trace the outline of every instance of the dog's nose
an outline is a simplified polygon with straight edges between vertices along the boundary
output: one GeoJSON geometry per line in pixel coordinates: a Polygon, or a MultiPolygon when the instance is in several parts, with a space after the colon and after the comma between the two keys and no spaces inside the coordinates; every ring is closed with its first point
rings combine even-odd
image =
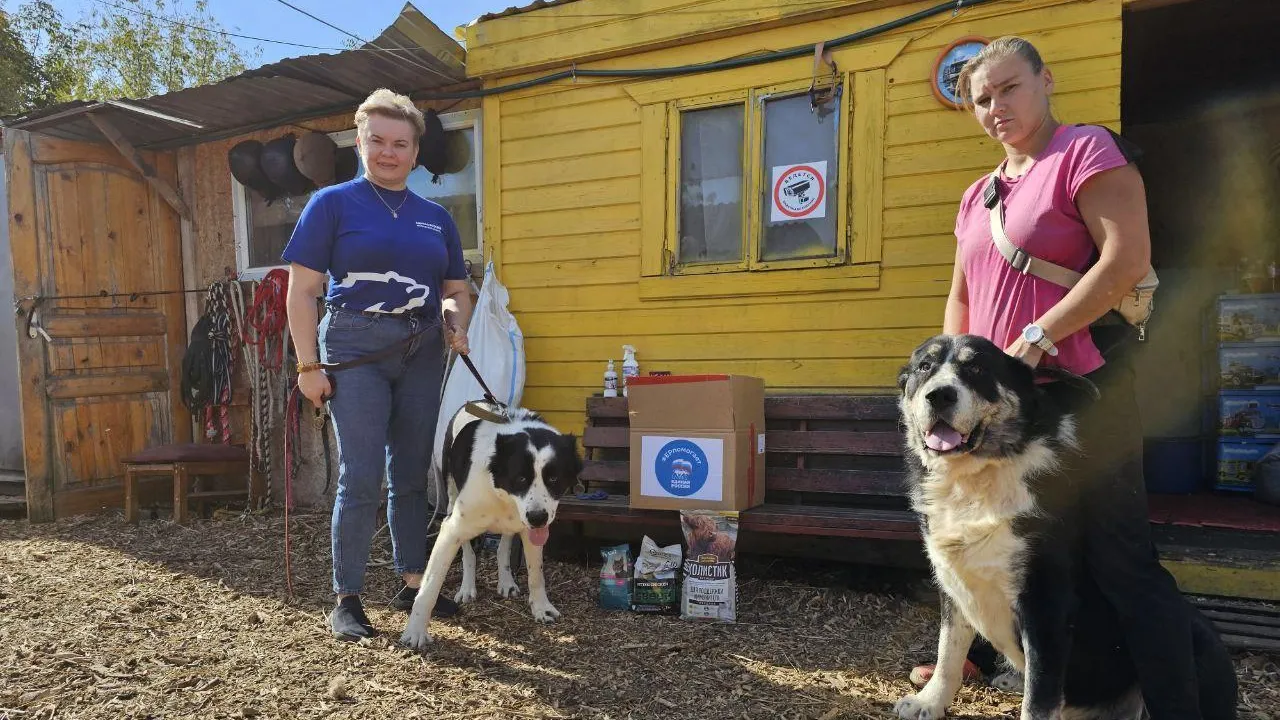
{"type": "Polygon", "coordinates": [[[959,398],[956,389],[952,386],[943,386],[934,389],[926,394],[926,399],[934,410],[943,410],[948,409],[954,406],[959,398]]]}
{"type": "Polygon", "coordinates": [[[543,527],[547,524],[549,517],[547,510],[532,510],[526,513],[526,519],[530,527],[537,528],[543,527]]]}

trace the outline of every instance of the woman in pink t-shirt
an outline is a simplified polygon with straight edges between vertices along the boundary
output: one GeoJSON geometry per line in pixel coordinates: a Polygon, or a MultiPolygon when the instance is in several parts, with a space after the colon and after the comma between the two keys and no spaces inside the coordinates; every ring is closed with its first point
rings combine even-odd
{"type": "MultiPolygon", "coordinates": [[[[1045,389],[1076,412],[1083,459],[1069,471],[1081,485],[1086,504],[1086,567],[1121,616],[1152,719],[1200,718],[1190,627],[1174,580],[1159,563],[1151,538],[1142,469],[1142,435],[1133,387],[1133,370],[1109,340],[1132,330],[1122,322],[1099,323],[1150,268],[1150,244],[1144,186],[1139,172],[1105,127],[1061,125],[1050,109],[1054,78],[1030,42],[1013,37],[997,39],[963,67],[957,93],[968,100],[981,128],[1004,146],[1005,157],[996,171],[1008,238],[1028,254],[1084,274],[1071,290],[1013,268],[994,244],[983,191],[989,176],[978,178],[963,195],[954,229],[958,243],[952,284],[946,307],[943,332],[983,335],[1033,367],[1053,365],[1090,378],[1101,389],[1102,399],[1095,402],[1074,385],[1047,381],[1045,389]]],[[[969,655],[977,667],[990,667],[994,650],[979,641],[969,655]]],[[[911,680],[922,683],[933,671],[932,665],[915,668],[911,680]]]]}

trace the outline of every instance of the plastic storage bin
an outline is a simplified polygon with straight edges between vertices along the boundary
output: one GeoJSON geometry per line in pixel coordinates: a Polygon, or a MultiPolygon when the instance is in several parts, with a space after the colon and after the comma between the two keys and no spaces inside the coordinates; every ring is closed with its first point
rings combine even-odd
{"type": "Polygon", "coordinates": [[[1280,391],[1234,390],[1224,390],[1219,393],[1219,402],[1217,426],[1220,435],[1227,437],[1242,437],[1271,436],[1280,437],[1280,391]]]}
{"type": "Polygon", "coordinates": [[[1253,492],[1253,466],[1278,442],[1273,440],[1245,440],[1221,439],[1218,445],[1218,464],[1215,488],[1222,490],[1249,492],[1253,492]]]}
{"type": "Polygon", "coordinates": [[[1221,342],[1280,341],[1280,293],[1231,295],[1220,296],[1217,300],[1218,337],[1221,342]]]}
{"type": "Polygon", "coordinates": [[[1222,389],[1239,389],[1272,388],[1280,390],[1280,343],[1229,343],[1221,345],[1218,352],[1219,358],[1219,382],[1222,389]]]}

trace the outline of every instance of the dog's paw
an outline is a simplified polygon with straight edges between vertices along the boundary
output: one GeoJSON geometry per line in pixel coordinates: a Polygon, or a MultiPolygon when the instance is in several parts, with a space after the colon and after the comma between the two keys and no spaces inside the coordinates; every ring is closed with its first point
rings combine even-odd
{"type": "Polygon", "coordinates": [[[990,683],[992,687],[1007,693],[1023,694],[1024,689],[1024,676],[1016,670],[1010,670],[993,677],[990,683]]]}
{"type": "Polygon", "coordinates": [[[477,598],[477,592],[474,586],[468,587],[465,585],[459,589],[453,598],[456,603],[460,605],[474,602],[477,598]]]}
{"type": "Polygon", "coordinates": [[[509,577],[499,579],[497,592],[500,597],[508,599],[517,598],[521,594],[521,590],[515,580],[509,577]]]}
{"type": "Polygon", "coordinates": [[[429,633],[424,629],[421,630],[410,627],[405,629],[400,637],[399,644],[411,650],[419,652],[425,651],[433,641],[429,633]]]}
{"type": "Polygon", "coordinates": [[[902,698],[895,704],[894,711],[898,718],[905,720],[941,720],[945,714],[945,708],[929,704],[917,695],[913,695],[902,698]]]}
{"type": "Polygon", "coordinates": [[[532,613],[535,621],[542,623],[550,623],[561,616],[560,612],[545,598],[530,603],[532,613]]]}

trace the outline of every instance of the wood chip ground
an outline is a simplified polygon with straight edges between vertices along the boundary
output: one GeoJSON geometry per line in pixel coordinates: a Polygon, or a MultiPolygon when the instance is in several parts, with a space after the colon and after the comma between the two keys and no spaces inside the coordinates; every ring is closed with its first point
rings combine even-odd
{"type": "MultiPolygon", "coordinates": [[[[933,605],[912,599],[908,585],[848,566],[750,558],[740,560],[739,624],[712,626],[596,608],[598,561],[562,559],[547,564],[548,591],[564,618],[549,627],[533,623],[525,600],[498,600],[493,557],[480,556],[481,599],[458,618],[433,624],[435,645],[423,656],[394,645],[407,616],[386,606],[398,585],[391,572],[386,529],[375,539],[366,598],[372,621],[385,635],[361,644],[336,642],[328,635],[329,586],[328,515],[294,515],[291,533],[294,598],[286,594],[282,517],[232,515],[180,526],[159,519],[126,526],[118,512],[35,525],[20,521],[0,522],[0,720],[192,718],[414,718],[452,720],[495,718],[684,719],[775,718],[794,719],[889,718],[893,701],[912,690],[906,678],[912,664],[932,658],[938,615],[933,605]]],[[[1235,655],[1241,683],[1240,716],[1246,720],[1280,720],[1280,664],[1275,657],[1243,653],[1235,655]]],[[[1020,698],[980,686],[963,688],[949,716],[963,718],[1016,718],[1020,698]]],[[[457,564],[446,591],[457,589],[457,564]]]]}

